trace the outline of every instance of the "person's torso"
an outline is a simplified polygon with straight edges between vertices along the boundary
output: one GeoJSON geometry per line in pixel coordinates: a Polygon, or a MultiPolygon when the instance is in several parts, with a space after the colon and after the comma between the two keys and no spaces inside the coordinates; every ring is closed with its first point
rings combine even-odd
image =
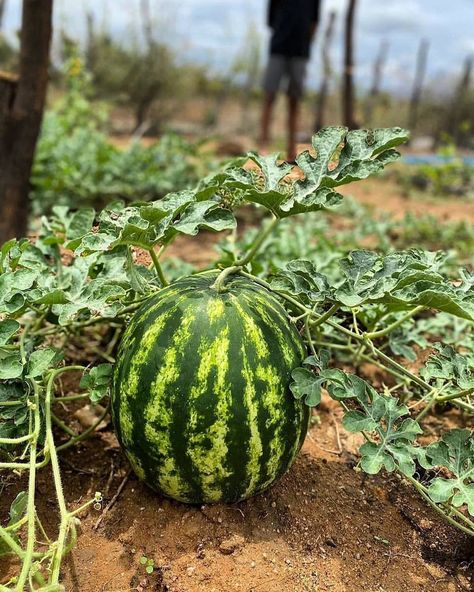
{"type": "Polygon", "coordinates": [[[315,0],[277,0],[273,17],[272,27],[273,31],[271,41],[271,53],[288,57],[299,57],[308,58],[310,52],[312,23],[314,20],[314,12],[315,0]]]}

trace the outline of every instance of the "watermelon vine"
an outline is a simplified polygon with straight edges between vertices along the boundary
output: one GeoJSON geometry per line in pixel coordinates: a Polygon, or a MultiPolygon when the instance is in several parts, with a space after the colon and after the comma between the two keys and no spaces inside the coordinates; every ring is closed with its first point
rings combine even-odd
{"type": "MultiPolygon", "coordinates": [[[[183,283],[200,281],[224,299],[236,284],[256,286],[267,298],[286,308],[288,330],[299,335],[307,350],[287,376],[294,404],[317,407],[323,389],[344,408],[343,426],[349,431],[364,434],[358,468],[369,474],[395,471],[412,484],[431,507],[467,534],[474,535],[474,439],[470,430],[458,428],[445,432],[439,440],[423,446],[424,420],[435,407],[457,407],[461,417],[469,418],[474,410],[474,393],[472,324],[474,317],[474,277],[466,270],[453,270],[445,254],[414,250],[381,254],[363,249],[323,261],[295,251],[290,258],[274,254],[287,218],[325,210],[337,210],[343,199],[336,187],[368,177],[399,157],[396,147],[406,141],[408,133],[400,128],[353,131],[337,127],[323,129],[313,137],[313,149],[297,156],[297,169],[270,156],[249,155],[250,165],[239,158],[218,173],[202,180],[195,189],[172,193],[159,200],[132,204],[113,203],[98,213],[91,208],[71,211],[66,207],[56,206],[51,217],[43,218],[36,240],[11,240],[0,248],[0,469],[3,480],[13,472],[28,475],[28,488],[12,502],[9,524],[0,527],[0,553],[18,557],[19,571],[0,590],[61,590],[60,573],[62,559],[75,546],[79,516],[88,506],[101,506],[100,492],[72,511],[63,496],[59,454],[92,434],[108,412],[108,402],[94,424],[77,434],[56,414],[57,405],[80,401],[108,401],[114,365],[120,376],[130,373],[122,358],[116,365],[117,345],[132,317],[179,285],[177,272],[161,256],[179,235],[196,236],[201,229],[236,232],[235,209],[244,203],[268,210],[269,218],[250,241],[246,235],[223,246],[220,262],[183,283]],[[51,467],[57,498],[59,522],[57,540],[48,539],[36,510],[36,476],[46,465],[51,467]],[[355,368],[368,361],[392,377],[393,385],[378,390],[359,376],[341,369],[347,361],[355,368]],[[85,347],[92,337],[103,345],[96,352],[104,361],[90,368],[72,361],[66,350],[69,343],[85,347]],[[431,345],[431,355],[417,372],[408,368],[416,344],[431,345]],[[78,393],[63,395],[60,383],[68,372],[82,375],[78,393]],[[427,342],[426,334],[436,334],[436,323],[442,321],[452,335],[444,344],[427,342]],[[149,253],[150,265],[137,261],[139,250],[149,253]]],[[[129,456],[133,460],[133,436],[120,434],[129,456]]],[[[269,484],[264,481],[247,490],[251,494],[269,484]]],[[[193,502],[192,494],[181,497],[193,502]]]]}

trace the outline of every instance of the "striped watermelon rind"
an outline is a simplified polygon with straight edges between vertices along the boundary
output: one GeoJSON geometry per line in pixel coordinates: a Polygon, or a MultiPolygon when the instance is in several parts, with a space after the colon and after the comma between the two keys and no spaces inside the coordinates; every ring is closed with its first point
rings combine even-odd
{"type": "Polygon", "coordinates": [[[118,438],[136,474],[151,487],[167,496],[187,503],[233,502],[247,498],[267,488],[290,467],[302,445],[309,421],[309,408],[291,395],[288,387],[293,369],[300,365],[305,355],[302,340],[280,304],[269,291],[252,281],[239,276],[228,278],[225,292],[218,292],[212,287],[216,274],[191,276],[177,281],[146,301],[133,317],[122,338],[114,373],[112,412],[118,438]]]}

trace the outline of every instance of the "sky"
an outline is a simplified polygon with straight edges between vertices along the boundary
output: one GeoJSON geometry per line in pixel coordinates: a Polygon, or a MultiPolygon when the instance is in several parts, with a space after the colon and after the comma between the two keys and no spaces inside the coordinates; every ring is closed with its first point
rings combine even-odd
{"type": "MultiPolygon", "coordinates": [[[[356,79],[359,84],[366,87],[370,85],[372,65],[381,42],[387,40],[389,49],[383,87],[399,94],[408,94],[414,77],[416,51],[422,37],[430,41],[428,60],[428,79],[438,82],[440,92],[450,90],[443,87],[461,73],[463,61],[467,55],[474,54],[474,0],[359,0],[356,15],[356,79]]],[[[268,43],[268,32],[265,21],[267,0],[149,0],[160,37],[173,45],[181,59],[203,63],[215,71],[226,72],[245,46],[248,30],[257,30],[263,57],[268,43]]],[[[126,42],[134,37],[139,29],[139,0],[54,0],[54,24],[57,32],[62,25],[72,36],[84,39],[86,11],[92,11],[99,26],[104,25],[117,38],[126,42]]],[[[309,70],[309,86],[317,88],[321,67],[320,52],[322,35],[329,12],[334,9],[337,13],[337,22],[332,52],[334,69],[338,70],[342,60],[342,32],[343,16],[347,0],[322,0],[322,18],[318,36],[314,45],[309,70]]],[[[7,0],[4,29],[11,34],[19,27],[21,0],[7,0]]]]}

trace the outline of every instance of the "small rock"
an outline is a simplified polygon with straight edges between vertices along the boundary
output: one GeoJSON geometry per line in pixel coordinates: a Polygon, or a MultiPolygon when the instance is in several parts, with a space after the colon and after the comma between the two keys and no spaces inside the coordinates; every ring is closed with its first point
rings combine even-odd
{"type": "Polygon", "coordinates": [[[193,576],[194,573],[196,568],[193,566],[189,566],[186,570],[186,572],[189,577],[193,576]]]}
{"type": "Polygon", "coordinates": [[[229,538],[221,542],[219,546],[219,551],[225,555],[229,555],[233,553],[239,549],[243,546],[245,542],[244,538],[238,535],[234,535],[229,538]]]}
{"type": "Polygon", "coordinates": [[[252,561],[250,565],[252,567],[250,568],[255,568],[256,566],[256,562],[254,561],[252,561]]]}
{"type": "Polygon", "coordinates": [[[422,518],[420,521],[420,527],[425,530],[429,530],[432,529],[433,525],[433,523],[429,520],[425,518],[422,518]]]}
{"type": "MultiPolygon", "coordinates": [[[[83,428],[88,428],[93,426],[105,410],[101,405],[97,405],[93,406],[87,404],[81,408],[76,411],[73,415],[79,422],[83,428]]],[[[102,420],[96,429],[99,431],[107,427],[108,423],[102,420]]]]}

